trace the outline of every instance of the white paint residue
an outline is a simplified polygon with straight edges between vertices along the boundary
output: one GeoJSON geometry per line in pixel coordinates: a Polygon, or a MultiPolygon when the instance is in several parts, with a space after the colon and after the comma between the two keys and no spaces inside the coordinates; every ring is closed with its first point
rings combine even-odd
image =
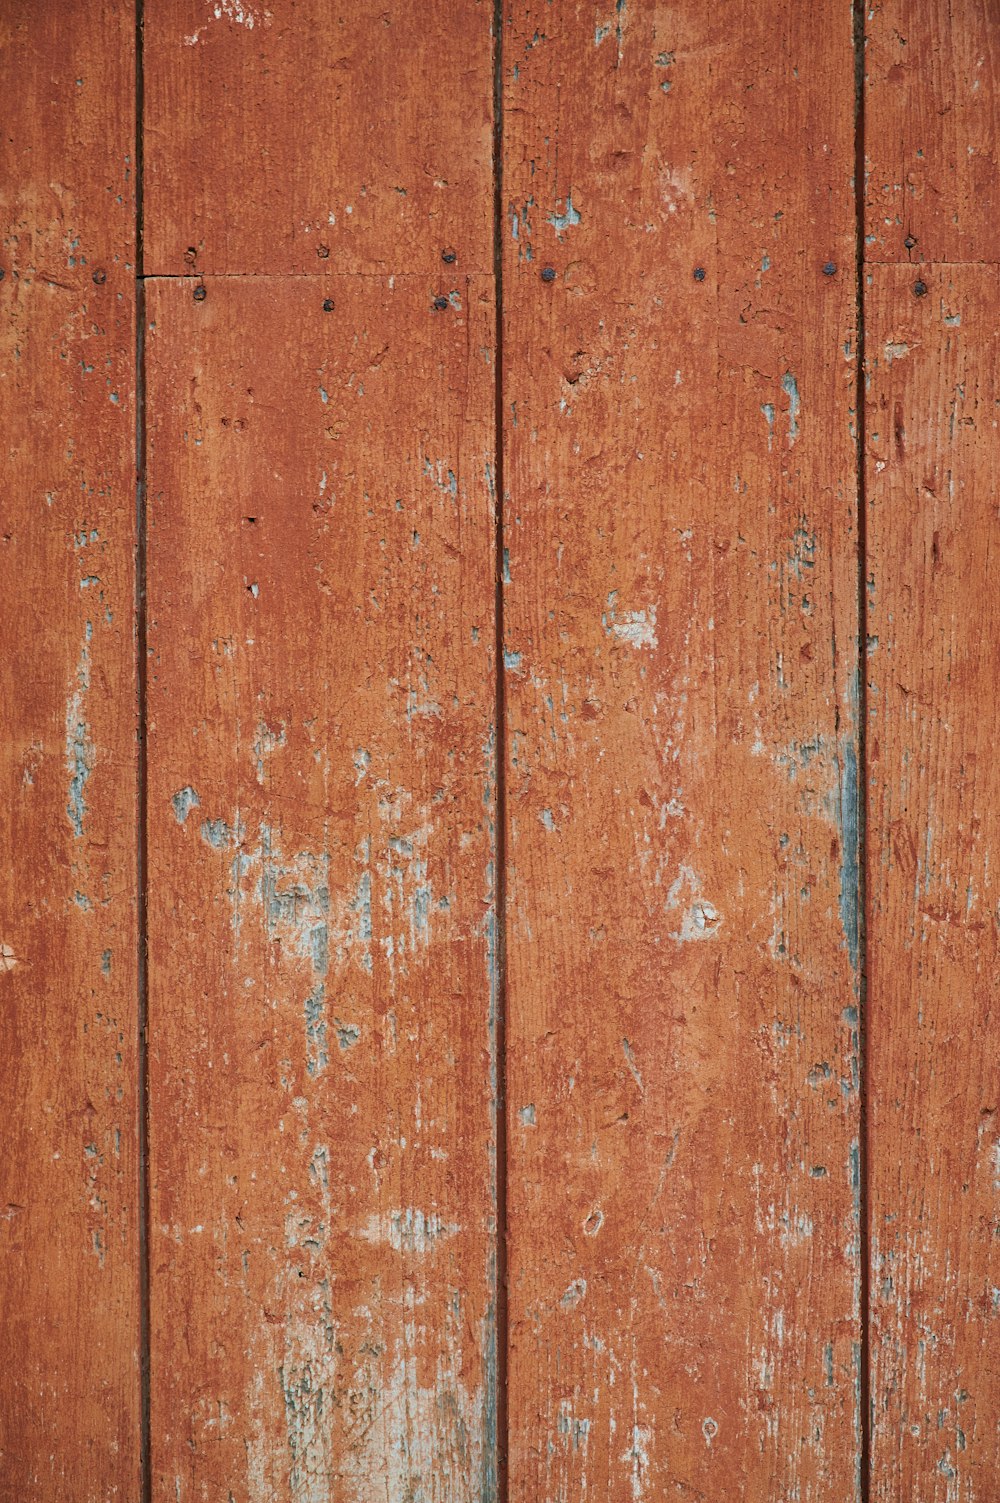
{"type": "Polygon", "coordinates": [[[361,1240],[380,1245],[389,1245],[394,1251],[422,1255],[431,1251],[439,1241],[456,1235],[460,1230],[459,1225],[443,1222],[438,1213],[426,1213],[419,1209],[408,1207],[381,1214],[373,1213],[357,1234],[361,1240]]]}
{"type": "Polygon", "coordinates": [[[644,610],[618,613],[616,607],[617,591],[611,591],[608,597],[607,607],[602,616],[602,624],[607,634],[630,644],[638,650],[645,648],[655,648],[658,644],[656,633],[656,608],[652,604],[644,610]]]}
{"type": "Polygon", "coordinates": [[[701,880],[694,870],[683,864],[668,892],[665,906],[668,911],[681,910],[680,926],[668,936],[681,943],[712,938],[718,931],[722,922],[722,915],[713,904],[702,895],[701,880]]]}
{"type": "Polygon", "coordinates": [[[216,0],[213,9],[214,17],[218,20],[224,17],[251,30],[258,24],[266,27],[271,24],[272,17],[269,11],[258,11],[249,5],[242,4],[240,0],[216,0]]]}

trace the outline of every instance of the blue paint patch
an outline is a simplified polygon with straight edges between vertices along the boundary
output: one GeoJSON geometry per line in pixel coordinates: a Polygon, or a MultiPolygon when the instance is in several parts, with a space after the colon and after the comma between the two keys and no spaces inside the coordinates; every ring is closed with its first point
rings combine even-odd
{"type": "Polygon", "coordinates": [[[220,819],[203,821],[200,828],[201,838],[209,845],[215,849],[220,850],[225,849],[232,839],[232,832],[226,821],[220,819]]]}
{"type": "Polygon", "coordinates": [[[799,433],[798,418],[801,403],[796,379],[793,373],[789,371],[782,376],[782,389],[789,398],[789,443],[793,445],[799,433]]]}
{"type": "Polygon", "coordinates": [[[505,649],[503,655],[503,660],[505,669],[510,670],[515,670],[520,667],[522,659],[522,654],[518,651],[512,651],[505,649]]]}
{"type": "Polygon", "coordinates": [[[554,228],[559,238],[570,228],[577,226],[581,221],[580,214],[573,205],[571,191],[567,196],[565,202],[565,211],[561,214],[554,213],[548,216],[548,221],[554,228]]]}
{"type": "Polygon", "coordinates": [[[71,728],[67,751],[70,774],[67,814],[77,839],[82,837],[87,808],[84,792],[92,770],[94,750],[85,721],[79,720],[71,728]]]}
{"type": "Polygon", "coordinates": [[[306,1068],[309,1075],[314,1077],[322,1072],[328,1064],[327,1029],[324,1016],[325,1004],[325,988],[323,983],[319,982],[305,999],[304,1007],[307,1054],[306,1068]]]}
{"type": "Polygon", "coordinates": [[[195,790],[190,786],[186,786],[175,793],[172,797],[171,801],[175,817],[179,825],[183,825],[193,808],[200,806],[200,800],[195,790]]]}
{"type": "Polygon", "coordinates": [[[360,1029],[357,1025],[335,1020],[334,1025],[339,1047],[343,1051],[347,1051],[356,1045],[360,1038],[360,1029]]]}
{"type": "Polygon", "coordinates": [[[839,901],[840,917],[854,979],[855,991],[859,988],[860,930],[859,813],[859,782],[856,750],[853,740],[845,737],[841,740],[838,758],[840,779],[839,828],[842,848],[841,859],[839,901]]]}

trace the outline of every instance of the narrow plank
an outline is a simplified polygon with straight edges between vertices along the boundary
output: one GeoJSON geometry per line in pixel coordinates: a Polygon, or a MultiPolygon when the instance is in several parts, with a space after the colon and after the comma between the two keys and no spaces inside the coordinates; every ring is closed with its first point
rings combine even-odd
{"type": "Polygon", "coordinates": [[[0,1191],[0,1293],[6,1358],[0,1371],[0,1493],[14,1500],[135,1500],[139,1473],[136,832],[135,533],[133,18],[111,3],[47,7],[11,0],[0,19],[0,83],[5,103],[0,147],[0,425],[3,435],[0,523],[0,791],[4,858],[0,866],[0,1089],[5,1121],[0,1191]]]}
{"type": "Polygon", "coordinates": [[[150,728],[150,983],[152,1415],[154,1496],[256,1503],[417,1498],[443,1503],[494,1495],[496,1391],[493,980],[494,743],[492,501],[492,280],[460,281],[452,303],[437,310],[425,278],[213,279],[199,302],[188,280],[149,283],[150,728]]]}
{"type": "Polygon", "coordinates": [[[999,256],[1000,184],[998,98],[1000,94],[1000,23],[995,5],[985,3],[954,5],[951,0],[878,0],[865,6],[866,56],[865,136],[866,146],[866,260],[881,262],[959,262],[999,256]]]}
{"type": "Polygon", "coordinates": [[[487,187],[492,127],[491,3],[487,0],[385,0],[376,7],[331,5],[325,0],[271,0],[270,8],[251,0],[145,0],[145,239],[147,272],[181,274],[193,264],[208,274],[435,271],[443,251],[452,252],[463,275],[492,268],[492,200],[487,187]]]}
{"type": "Polygon", "coordinates": [[[857,642],[852,45],[849,6],[554,4],[531,0],[514,8],[504,38],[505,661],[507,672],[511,1499],[858,1499],[859,1441],[857,642]]]}
{"type": "Polygon", "coordinates": [[[974,1503],[994,1497],[1000,1468],[1000,1263],[997,1210],[1000,1164],[1000,1056],[993,1042],[998,1024],[998,893],[995,867],[1000,801],[993,714],[1000,649],[1000,614],[992,581],[992,548],[997,546],[996,474],[1000,363],[996,318],[1000,279],[996,267],[921,267],[927,296],[915,297],[911,267],[871,268],[865,318],[870,375],[868,442],[870,788],[869,1055],[873,1091],[871,1109],[873,1500],[918,1496],[930,1503],[974,1503]]]}
{"type": "Polygon", "coordinates": [[[1000,1258],[997,1251],[997,1187],[1000,1180],[1000,1061],[990,1041],[997,1020],[997,891],[991,864],[998,831],[998,781],[991,742],[1000,631],[989,566],[996,530],[997,400],[997,143],[1000,126],[1000,30],[991,7],[891,2],[872,7],[866,19],[866,269],[864,296],[868,390],[866,430],[869,771],[868,871],[871,1284],[872,1500],[917,1496],[931,1503],[979,1503],[994,1496],[1000,1467],[1000,1258]]]}

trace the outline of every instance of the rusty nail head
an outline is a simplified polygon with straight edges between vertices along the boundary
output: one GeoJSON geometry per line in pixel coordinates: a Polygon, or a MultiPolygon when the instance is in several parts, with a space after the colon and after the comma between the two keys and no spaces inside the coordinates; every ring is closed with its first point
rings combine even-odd
{"type": "Polygon", "coordinates": [[[97,285],[104,285],[106,281],[106,273],[104,269],[98,267],[92,274],[92,280],[97,285]]]}
{"type": "Polygon", "coordinates": [[[541,272],[541,277],[544,282],[549,283],[553,282],[556,277],[556,270],[551,266],[545,266],[541,272]]]}
{"type": "Polygon", "coordinates": [[[694,269],[693,274],[694,280],[701,282],[705,280],[706,275],[705,268],[699,266],[694,269]]]}
{"type": "Polygon", "coordinates": [[[449,301],[447,297],[442,295],[438,295],[433,300],[433,306],[436,311],[444,311],[449,305],[449,301]]]}
{"type": "Polygon", "coordinates": [[[925,296],[928,290],[926,285],[923,280],[919,280],[914,283],[913,290],[914,294],[918,297],[922,297],[925,296]]]}
{"type": "Polygon", "coordinates": [[[836,274],[837,268],[836,264],[832,261],[828,261],[823,267],[823,274],[828,277],[832,277],[836,274]]]}
{"type": "Polygon", "coordinates": [[[908,234],[904,241],[904,245],[907,250],[911,250],[916,246],[917,242],[915,238],[912,235],[908,234]]]}
{"type": "Polygon", "coordinates": [[[204,285],[198,285],[193,292],[193,297],[195,301],[204,301],[207,295],[207,290],[204,285]]]}
{"type": "Polygon", "coordinates": [[[334,311],[335,304],[333,298],[325,298],[322,305],[323,311],[328,312],[334,311]]]}
{"type": "Polygon", "coordinates": [[[442,261],[447,264],[451,264],[455,263],[457,256],[455,250],[450,247],[447,247],[442,250],[441,255],[442,261]]]}
{"type": "Polygon", "coordinates": [[[328,246],[324,244],[317,245],[317,256],[321,259],[327,259],[330,254],[330,250],[328,246]]]}

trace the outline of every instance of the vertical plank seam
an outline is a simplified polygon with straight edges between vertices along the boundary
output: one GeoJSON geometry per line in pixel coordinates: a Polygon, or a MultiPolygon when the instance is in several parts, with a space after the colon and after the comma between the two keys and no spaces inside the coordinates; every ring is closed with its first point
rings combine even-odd
{"type": "Polygon", "coordinates": [[[868,906],[867,840],[869,771],[867,730],[868,712],[867,658],[868,628],[868,566],[866,456],[865,224],[866,190],[865,121],[865,0],[853,0],[853,36],[855,80],[855,150],[854,173],[856,315],[856,485],[858,566],[857,573],[858,659],[857,675],[858,857],[858,942],[859,1204],[859,1311],[861,1346],[859,1380],[859,1491],[861,1503],[869,1503],[871,1493],[872,1417],[871,1345],[871,1212],[869,1174],[870,1157],[869,1120],[869,1016],[867,978],[868,906]]]}
{"type": "Polygon", "coordinates": [[[147,715],[147,556],[146,463],[147,458],[144,251],[144,0],[135,0],[135,119],[134,126],[135,216],[135,347],[136,457],[135,526],[135,634],[137,718],[137,931],[137,1041],[138,1187],[140,1387],[140,1496],[143,1503],[152,1503],[151,1428],[150,1247],[148,1007],[148,816],[147,715]]]}
{"type": "Polygon", "coordinates": [[[495,1072],[495,1146],[496,1254],[494,1338],[496,1395],[494,1444],[496,1456],[495,1489],[497,1503],[507,1503],[509,1488],[508,1360],[509,1356],[508,1255],[507,1003],[507,900],[506,695],[504,653],[504,515],[505,493],[504,435],[503,296],[503,0],[493,0],[493,264],[495,308],[494,353],[494,555],[495,788],[495,995],[493,1024],[495,1072]]]}

